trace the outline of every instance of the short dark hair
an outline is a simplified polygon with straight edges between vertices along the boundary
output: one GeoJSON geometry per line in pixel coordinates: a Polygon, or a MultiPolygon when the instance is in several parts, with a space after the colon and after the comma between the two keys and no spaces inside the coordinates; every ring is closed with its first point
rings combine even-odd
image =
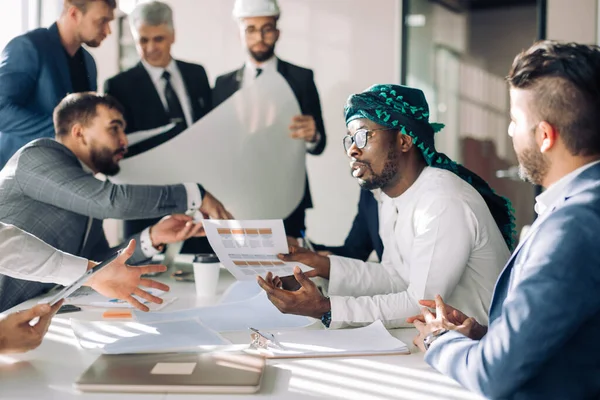
{"type": "Polygon", "coordinates": [[[116,0],[65,0],[65,10],[67,5],[71,5],[76,7],[77,8],[83,13],[85,13],[89,4],[96,1],[102,1],[108,5],[111,9],[116,9],[117,5],[116,0]]]}
{"type": "Polygon", "coordinates": [[[56,136],[59,137],[69,134],[74,125],[78,123],[84,126],[89,126],[90,122],[97,116],[97,109],[100,104],[110,109],[115,109],[124,115],[124,109],[116,99],[109,95],[101,95],[94,92],[81,92],[67,95],[58,105],[54,110],[53,115],[53,119],[56,136]]]}
{"type": "Polygon", "coordinates": [[[528,49],[522,52],[515,58],[507,80],[512,88],[532,90],[535,97],[530,107],[540,121],[545,121],[555,127],[571,154],[585,156],[600,154],[600,50],[598,46],[573,43],[563,43],[547,40],[538,42],[528,49]]]}

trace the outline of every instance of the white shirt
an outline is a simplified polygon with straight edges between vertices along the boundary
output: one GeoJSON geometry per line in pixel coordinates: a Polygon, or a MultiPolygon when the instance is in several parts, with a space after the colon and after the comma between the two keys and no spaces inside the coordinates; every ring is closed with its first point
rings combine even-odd
{"type": "Polygon", "coordinates": [[[551,205],[561,197],[567,185],[571,182],[581,173],[600,162],[600,160],[589,163],[569,173],[547,188],[546,190],[536,197],[536,203],[534,207],[535,212],[539,215],[541,215],[550,208],[551,205]]]}
{"type": "Polygon", "coordinates": [[[12,225],[5,224],[0,222],[0,273],[14,278],[49,283],[57,283],[63,285],[69,285],[85,273],[89,262],[85,259],[57,250],[36,237],[12,225]]]}
{"type": "Polygon", "coordinates": [[[164,68],[152,66],[142,59],[142,64],[148,73],[156,89],[165,109],[168,110],[168,105],[165,93],[166,80],[162,78],[163,73],[166,69],[171,74],[170,79],[171,84],[178,98],[183,110],[186,121],[188,127],[193,124],[192,108],[189,96],[185,87],[184,82],[175,60],[171,59],[170,63],[164,68]]]}
{"type": "Polygon", "coordinates": [[[508,248],[484,200],[474,188],[451,172],[427,166],[412,186],[398,198],[391,198],[381,193],[380,235],[385,246],[381,264],[371,263],[330,255],[331,265],[329,287],[332,317],[331,328],[366,325],[380,319],[388,328],[404,326],[406,317],[420,314],[419,299],[434,299],[438,293],[449,304],[484,324],[488,321],[488,310],[496,280],[510,255],[508,248]]]}
{"type": "Polygon", "coordinates": [[[257,69],[259,68],[263,70],[261,74],[267,74],[278,73],[278,61],[277,57],[273,56],[268,60],[258,65],[248,60],[245,64],[245,68],[243,70],[243,74],[242,78],[241,87],[246,86],[256,79],[257,69]]]}

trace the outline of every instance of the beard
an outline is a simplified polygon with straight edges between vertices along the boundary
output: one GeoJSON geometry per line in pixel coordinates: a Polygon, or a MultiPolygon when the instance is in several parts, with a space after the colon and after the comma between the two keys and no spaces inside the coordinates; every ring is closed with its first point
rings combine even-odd
{"type": "Polygon", "coordinates": [[[372,168],[371,164],[368,162],[360,162],[370,174],[371,178],[369,179],[364,179],[358,178],[359,185],[364,189],[370,190],[384,188],[398,175],[398,160],[399,158],[394,145],[389,148],[382,172],[380,174],[376,174],[372,168]]]}
{"type": "Polygon", "coordinates": [[[90,155],[91,161],[98,172],[103,174],[107,176],[114,176],[120,171],[120,167],[117,162],[114,161],[114,156],[120,154],[125,154],[125,148],[121,148],[116,151],[106,148],[100,149],[93,149],[90,155]]]}
{"type": "Polygon", "coordinates": [[[519,154],[516,155],[519,162],[519,177],[524,180],[536,185],[541,185],[548,171],[550,164],[548,160],[544,156],[537,148],[533,147],[523,151],[519,154]]]}
{"type": "Polygon", "coordinates": [[[268,60],[274,56],[274,54],[275,44],[270,45],[270,46],[263,42],[263,43],[267,48],[267,50],[263,51],[254,51],[250,49],[248,50],[252,58],[256,61],[260,63],[264,62],[268,60]]]}

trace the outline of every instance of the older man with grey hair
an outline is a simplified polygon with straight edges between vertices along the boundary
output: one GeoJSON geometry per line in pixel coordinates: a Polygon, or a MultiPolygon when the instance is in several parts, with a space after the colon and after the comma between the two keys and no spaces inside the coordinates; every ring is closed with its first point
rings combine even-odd
{"type": "MultiPolygon", "coordinates": [[[[127,126],[126,133],[156,128],[176,121],[177,125],[173,130],[130,147],[129,152],[130,156],[150,149],[172,138],[201,118],[212,109],[211,90],[206,71],[201,65],[189,63],[174,59],[171,54],[171,47],[175,41],[175,32],[173,20],[173,12],[169,5],[159,1],[153,1],[139,4],[128,17],[141,61],[133,67],[107,80],[103,90],[117,99],[123,105],[127,126]]],[[[210,249],[205,238],[195,238],[188,241],[182,250],[185,252],[202,252],[210,249]]],[[[126,236],[144,229],[157,221],[154,220],[135,220],[125,222],[125,232],[126,236]]]]}

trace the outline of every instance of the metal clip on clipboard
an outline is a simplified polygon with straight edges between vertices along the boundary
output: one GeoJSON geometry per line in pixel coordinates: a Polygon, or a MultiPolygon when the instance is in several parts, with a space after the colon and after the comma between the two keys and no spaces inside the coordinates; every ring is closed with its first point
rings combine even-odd
{"type": "Polygon", "coordinates": [[[262,332],[252,327],[248,328],[252,331],[251,336],[250,348],[254,350],[269,350],[269,347],[275,347],[281,350],[285,350],[284,346],[277,340],[273,334],[266,332],[262,332]]]}

